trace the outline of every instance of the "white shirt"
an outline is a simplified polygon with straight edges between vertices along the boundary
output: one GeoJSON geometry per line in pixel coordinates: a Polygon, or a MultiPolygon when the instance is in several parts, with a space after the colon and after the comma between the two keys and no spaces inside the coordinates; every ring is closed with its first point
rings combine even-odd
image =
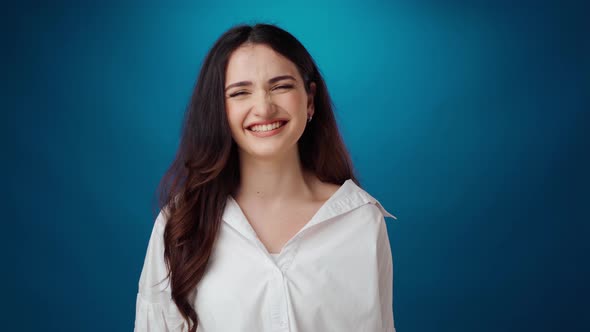
{"type": "MultiPolygon", "coordinates": [[[[349,179],[326,201],[307,224],[273,257],[259,239],[236,201],[229,195],[222,219],[222,226],[204,277],[197,286],[197,294],[192,303],[199,318],[198,332],[254,331],[261,332],[368,331],[395,332],[392,305],[393,282],[391,249],[384,216],[396,218],[383,208],[379,202],[349,179]]],[[[167,274],[164,259],[163,235],[166,219],[161,210],[153,228],[140,278],[136,304],[135,331],[187,331],[187,326],[171,298],[168,280],[157,285],[167,274]]]]}

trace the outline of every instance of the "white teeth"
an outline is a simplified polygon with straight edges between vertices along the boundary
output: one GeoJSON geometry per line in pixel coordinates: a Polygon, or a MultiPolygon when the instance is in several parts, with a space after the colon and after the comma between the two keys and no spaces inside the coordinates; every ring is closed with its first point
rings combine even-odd
{"type": "Polygon", "coordinates": [[[261,132],[273,130],[279,127],[280,127],[282,122],[279,121],[271,124],[261,125],[256,125],[252,127],[251,126],[251,130],[257,132],[261,132]]]}

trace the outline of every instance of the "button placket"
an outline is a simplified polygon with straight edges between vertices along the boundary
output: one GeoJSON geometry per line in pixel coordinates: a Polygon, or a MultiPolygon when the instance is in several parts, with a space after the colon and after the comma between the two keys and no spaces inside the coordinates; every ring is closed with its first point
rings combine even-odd
{"type": "Polygon", "coordinates": [[[271,324],[271,328],[273,332],[281,332],[288,331],[288,319],[287,300],[284,287],[284,275],[281,273],[276,273],[273,279],[271,288],[272,292],[271,297],[271,305],[270,314],[271,324]]]}
{"type": "Polygon", "coordinates": [[[276,272],[271,280],[272,284],[271,291],[271,314],[270,312],[272,331],[282,332],[289,331],[288,300],[286,285],[286,280],[288,277],[287,271],[297,253],[301,238],[301,233],[295,236],[292,242],[284,247],[276,263],[276,272]]]}

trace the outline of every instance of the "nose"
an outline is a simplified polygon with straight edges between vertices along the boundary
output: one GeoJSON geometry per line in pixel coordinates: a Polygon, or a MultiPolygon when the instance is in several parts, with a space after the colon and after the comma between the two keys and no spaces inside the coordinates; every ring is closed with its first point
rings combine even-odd
{"type": "Polygon", "coordinates": [[[253,109],[253,113],[261,117],[267,117],[271,115],[275,112],[275,106],[273,103],[270,92],[265,91],[261,91],[255,94],[253,109]]]}

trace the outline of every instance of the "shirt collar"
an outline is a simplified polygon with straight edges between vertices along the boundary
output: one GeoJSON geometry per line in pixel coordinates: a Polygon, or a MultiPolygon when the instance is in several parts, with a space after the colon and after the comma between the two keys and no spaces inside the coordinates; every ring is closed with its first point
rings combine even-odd
{"type": "MultiPolygon", "coordinates": [[[[347,212],[369,203],[375,204],[386,217],[397,219],[394,215],[385,210],[378,200],[377,200],[356,184],[352,179],[347,179],[340,187],[320,208],[312,218],[299,232],[325,221],[343,214],[347,212]]],[[[251,227],[239,205],[231,195],[228,195],[225,209],[222,216],[222,220],[237,231],[250,238],[256,237],[255,231],[251,227]]]]}

